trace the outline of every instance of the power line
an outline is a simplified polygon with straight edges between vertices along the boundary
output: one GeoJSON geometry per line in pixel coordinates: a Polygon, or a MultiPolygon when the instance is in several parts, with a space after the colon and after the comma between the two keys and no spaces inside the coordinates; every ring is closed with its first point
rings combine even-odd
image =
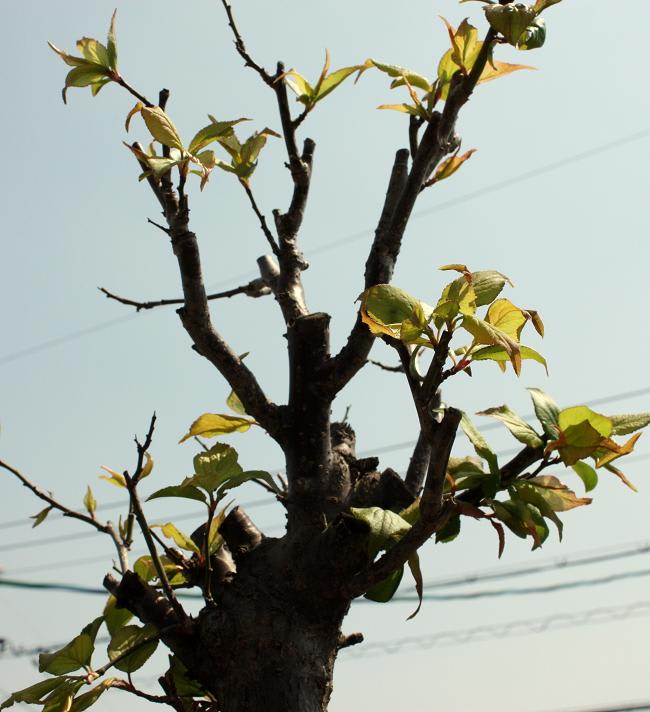
{"type": "Polygon", "coordinates": [[[393,654],[404,651],[421,651],[436,647],[445,647],[489,640],[536,634],[630,619],[642,618],[650,616],[650,601],[638,601],[624,606],[604,607],[557,614],[535,619],[530,618],[493,625],[450,630],[426,636],[411,636],[385,641],[369,643],[347,649],[347,655],[353,658],[376,656],[387,654],[393,654]]]}
{"type": "MultiPolygon", "coordinates": [[[[414,213],[411,220],[419,219],[474,200],[485,195],[499,191],[601,154],[644,139],[650,136],[650,129],[645,129],[566,157],[462,195],[414,213]]],[[[81,338],[95,332],[109,328],[136,317],[138,313],[133,313],[104,322],[27,347],[0,357],[0,364],[6,364],[17,360],[81,338]]],[[[332,251],[368,236],[373,230],[366,229],[329,242],[309,251],[309,255],[317,255],[332,251]]],[[[216,287],[256,275],[251,271],[230,279],[219,282],[216,287]]]]}

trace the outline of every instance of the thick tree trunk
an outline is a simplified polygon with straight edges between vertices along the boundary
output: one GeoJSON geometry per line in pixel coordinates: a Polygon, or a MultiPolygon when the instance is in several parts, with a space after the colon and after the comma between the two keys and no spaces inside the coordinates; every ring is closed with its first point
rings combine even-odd
{"type": "Polygon", "coordinates": [[[286,543],[269,540],[249,555],[231,585],[227,586],[216,606],[204,609],[198,623],[201,653],[201,678],[204,685],[208,674],[211,678],[210,689],[217,699],[220,712],[326,712],[332,689],[332,675],[340,637],[340,626],[350,602],[331,597],[333,592],[325,599],[318,581],[307,581],[302,565],[292,566],[286,543]]]}

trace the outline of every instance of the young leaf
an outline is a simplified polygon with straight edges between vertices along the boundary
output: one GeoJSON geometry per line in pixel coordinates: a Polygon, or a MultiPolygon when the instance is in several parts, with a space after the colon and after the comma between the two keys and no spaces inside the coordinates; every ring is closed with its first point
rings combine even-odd
{"type": "Polygon", "coordinates": [[[611,416],[607,416],[613,425],[612,435],[626,435],[646,427],[650,424],[650,413],[646,413],[628,414],[611,416]]]}
{"type": "Polygon", "coordinates": [[[179,548],[199,554],[200,550],[192,540],[192,539],[183,533],[172,523],[170,522],[163,525],[153,525],[153,527],[160,528],[163,535],[167,538],[171,538],[179,548]]]}
{"type": "Polygon", "coordinates": [[[528,319],[528,315],[509,301],[509,300],[501,298],[492,303],[487,312],[486,321],[493,326],[513,339],[514,341],[519,342],[521,332],[528,319]]]}
{"type": "Polygon", "coordinates": [[[117,472],[107,467],[102,465],[101,468],[102,469],[109,473],[110,477],[103,475],[98,478],[108,482],[112,484],[117,487],[126,488],[126,480],[123,474],[117,472]]]}
{"type": "Polygon", "coordinates": [[[522,3],[510,3],[506,5],[491,5],[484,8],[487,20],[493,29],[502,34],[508,43],[516,47],[519,40],[525,30],[535,19],[537,12],[532,8],[522,3]]]}
{"type": "Polygon", "coordinates": [[[418,606],[412,614],[408,616],[407,620],[413,619],[419,612],[421,608],[423,600],[423,580],[418,553],[416,551],[407,561],[409,568],[414,579],[416,591],[418,598],[418,606]]]}
{"type": "Polygon", "coordinates": [[[237,395],[232,389],[226,401],[226,405],[234,412],[239,415],[246,415],[246,411],[240,399],[237,395]]]}
{"type": "Polygon", "coordinates": [[[536,13],[540,13],[547,8],[562,1],[560,0],[536,0],[535,5],[534,3],[533,9],[536,13]]]}
{"type": "Polygon", "coordinates": [[[232,127],[242,122],[251,120],[246,118],[238,118],[240,119],[225,121],[213,121],[205,127],[198,131],[192,139],[188,148],[189,153],[196,155],[207,146],[218,139],[233,134],[232,127]]]}
{"type": "Polygon", "coordinates": [[[212,414],[208,413],[202,415],[196,420],[192,424],[187,434],[183,436],[179,442],[180,444],[195,436],[206,437],[208,438],[235,432],[245,432],[253,425],[257,424],[255,420],[223,414],[212,414]]]}
{"type": "Polygon", "coordinates": [[[185,498],[205,503],[207,501],[205,495],[195,486],[184,484],[186,485],[169,486],[156,491],[147,498],[147,501],[160,498],[174,497],[185,498]]]}
{"type": "Polygon", "coordinates": [[[533,21],[524,31],[519,38],[516,47],[520,50],[530,50],[542,47],[545,43],[546,39],[546,24],[544,19],[540,17],[536,17],[533,21]]]}
{"type": "Polygon", "coordinates": [[[179,697],[201,697],[205,696],[205,691],[199,686],[197,682],[190,678],[186,667],[174,654],[169,657],[170,667],[165,676],[170,676],[173,682],[175,690],[179,697]]]}
{"type": "Polygon", "coordinates": [[[466,330],[473,336],[476,343],[500,347],[505,350],[509,357],[516,374],[519,375],[521,371],[521,358],[520,347],[517,341],[508,334],[502,331],[496,326],[488,321],[466,314],[463,318],[462,327],[466,330]]]}
{"type": "Polygon", "coordinates": [[[556,438],[558,434],[558,420],[560,411],[559,407],[549,395],[537,388],[528,388],[533,404],[536,415],[542,426],[546,435],[552,438],[556,438]]]}
{"type": "MultiPolygon", "coordinates": [[[[507,351],[501,347],[495,346],[488,346],[471,353],[471,361],[491,360],[501,364],[509,362],[511,358],[507,351]]],[[[522,360],[533,360],[543,365],[548,375],[548,366],[545,358],[532,348],[520,345],[519,349],[519,353],[522,360]]]]}
{"type": "Polygon", "coordinates": [[[130,650],[134,652],[114,664],[117,669],[127,673],[131,673],[141,668],[156,650],[158,643],[156,628],[151,625],[142,627],[133,625],[120,628],[112,637],[107,650],[109,658],[112,662],[130,650]]]}
{"type": "Polygon", "coordinates": [[[441,530],[436,533],[435,538],[435,543],[448,543],[454,540],[459,536],[461,528],[461,520],[459,515],[453,514],[441,530]]]}
{"type": "Polygon", "coordinates": [[[474,290],[476,301],[476,306],[478,307],[490,304],[498,297],[506,283],[513,287],[511,280],[503,274],[494,270],[471,272],[471,283],[474,290]]]}
{"type": "Polygon", "coordinates": [[[175,148],[182,152],[184,149],[181,139],[176,128],[171,120],[163,110],[158,105],[153,107],[141,107],[140,112],[147,127],[154,139],[163,145],[169,148],[175,148]]]}
{"type": "Polygon", "coordinates": [[[497,457],[484,438],[476,428],[466,413],[463,413],[460,425],[466,435],[472,444],[477,454],[488,463],[491,474],[496,478],[499,474],[499,470],[497,457]]]}
{"type": "Polygon", "coordinates": [[[97,508],[97,504],[96,500],[93,495],[91,488],[88,486],[85,494],[83,499],[83,503],[87,511],[91,517],[95,514],[97,508]]]}
{"type": "Polygon", "coordinates": [[[583,461],[579,461],[572,465],[572,469],[576,472],[583,482],[586,493],[592,490],[598,485],[598,475],[592,467],[583,461]]]}
{"type": "Polygon", "coordinates": [[[461,155],[458,150],[457,152],[440,163],[436,169],[434,175],[427,183],[428,186],[446,179],[450,177],[475,153],[477,149],[472,149],[461,155]]]}
{"type": "Polygon", "coordinates": [[[39,655],[39,672],[47,672],[53,675],[63,675],[81,668],[89,667],[94,649],[94,643],[98,629],[103,621],[103,617],[99,617],[86,626],[79,635],[61,649],[52,653],[43,653],[39,655]]]}
{"type": "Polygon", "coordinates": [[[99,683],[89,691],[75,697],[70,708],[69,712],[82,712],[96,703],[103,693],[113,685],[116,679],[117,678],[107,678],[99,683]]]}
{"type": "Polygon", "coordinates": [[[573,491],[555,477],[548,475],[541,475],[525,481],[530,485],[541,491],[543,497],[555,512],[564,512],[580,506],[588,505],[592,502],[592,498],[578,498],[573,491]]]}
{"type": "Polygon", "coordinates": [[[113,635],[117,630],[125,625],[134,615],[126,608],[117,608],[117,600],[112,594],[108,598],[103,611],[103,615],[104,621],[108,630],[109,634],[113,635]]]}
{"type": "Polygon", "coordinates": [[[377,336],[385,334],[397,339],[400,338],[401,327],[403,320],[410,319],[415,323],[420,321],[423,329],[426,322],[427,312],[431,314],[431,309],[406,292],[392,285],[380,284],[366,290],[360,296],[361,305],[360,312],[362,321],[367,325],[372,333],[377,336]]]}
{"type": "Polygon", "coordinates": [[[53,509],[51,505],[38,512],[36,515],[29,517],[35,521],[33,523],[31,528],[35,528],[41,524],[46,518],[53,509]]]}
{"type": "Polygon", "coordinates": [[[117,56],[117,51],[115,27],[115,23],[117,10],[115,10],[112,16],[107,37],[107,46],[106,44],[108,59],[108,66],[112,69],[117,72],[118,65],[117,56]]]}
{"type": "Polygon", "coordinates": [[[402,579],[404,568],[403,566],[394,571],[385,579],[381,581],[368,590],[363,596],[367,599],[375,602],[384,603],[390,601],[396,592],[402,579]]]}
{"type": "Polygon", "coordinates": [[[12,706],[16,703],[43,704],[44,698],[49,694],[66,683],[66,678],[58,677],[55,677],[42,680],[35,684],[14,693],[0,705],[0,710],[6,709],[12,706]]]}
{"type": "Polygon", "coordinates": [[[372,560],[381,549],[390,548],[391,544],[396,542],[410,529],[411,525],[396,513],[379,507],[371,507],[367,508],[350,508],[351,515],[369,526],[368,554],[372,560]]]}
{"type": "Polygon", "coordinates": [[[238,462],[238,455],[234,448],[219,442],[209,450],[198,454],[194,457],[193,461],[196,474],[186,483],[204,489],[209,492],[214,492],[225,482],[231,478],[242,474],[242,469],[238,462]]]}
{"type": "Polygon", "coordinates": [[[601,447],[605,446],[608,450],[612,449],[606,441],[612,433],[613,429],[612,423],[608,418],[593,411],[584,405],[562,410],[558,415],[558,425],[560,432],[558,439],[548,444],[547,453],[557,449],[564,464],[568,466],[595,453],[601,447]]]}
{"type": "MultiPolygon", "coordinates": [[[[398,81],[406,82],[410,86],[415,87],[427,92],[432,92],[432,84],[422,75],[400,66],[389,64],[379,62],[373,59],[368,59],[365,65],[374,67],[398,81]]],[[[390,88],[394,88],[401,85],[393,81],[390,88]]]]}
{"type": "Polygon", "coordinates": [[[544,443],[540,437],[531,426],[515,413],[506,405],[492,408],[477,413],[477,415],[491,416],[503,422],[508,429],[519,442],[534,448],[541,447],[544,443]]]}

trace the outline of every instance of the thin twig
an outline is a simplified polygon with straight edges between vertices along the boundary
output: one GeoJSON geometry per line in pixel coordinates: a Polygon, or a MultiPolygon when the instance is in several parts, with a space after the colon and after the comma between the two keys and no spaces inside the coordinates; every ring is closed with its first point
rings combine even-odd
{"type": "MultiPolygon", "coordinates": [[[[272,292],[262,279],[258,278],[244,285],[228,290],[207,295],[205,296],[208,301],[232,297],[241,294],[255,298],[267,295],[272,292]]],[[[105,294],[107,298],[115,300],[122,304],[135,307],[136,311],[147,310],[163,306],[178,305],[183,305],[185,300],[180,298],[172,299],[164,299],[153,301],[138,302],[115,294],[102,287],[98,287],[99,291],[105,294]]]]}
{"type": "Polygon", "coordinates": [[[368,363],[376,366],[383,370],[394,373],[404,373],[404,367],[400,364],[394,366],[390,366],[383,363],[379,361],[368,359],[368,363]]]}
{"type": "Polygon", "coordinates": [[[260,223],[260,227],[270,246],[274,255],[279,258],[280,254],[280,250],[274,237],[269,228],[264,214],[260,211],[250,187],[248,183],[244,181],[240,181],[240,182],[248,197],[252,208],[260,223]]]}
{"type": "Polygon", "coordinates": [[[0,466],[18,478],[24,486],[28,488],[32,493],[45,502],[51,507],[61,512],[63,516],[78,520],[90,525],[100,532],[109,535],[113,541],[117,551],[122,571],[128,570],[128,561],[124,544],[110,521],[104,525],[95,518],[73,510],[67,507],[35,485],[17,469],[6,463],[0,460],[0,466]]]}
{"type": "Polygon", "coordinates": [[[226,12],[229,24],[235,39],[235,47],[240,56],[244,59],[245,65],[251,68],[258,73],[258,74],[267,85],[272,86],[274,79],[265,69],[255,62],[248,52],[242,37],[237,27],[230,4],[226,0],[222,0],[222,4],[226,12]]]}
{"type": "Polygon", "coordinates": [[[153,703],[166,704],[171,704],[171,698],[164,696],[156,696],[139,690],[124,680],[117,680],[112,683],[111,687],[122,690],[129,693],[137,696],[153,703]]]}
{"type": "Polygon", "coordinates": [[[116,81],[118,84],[124,88],[147,107],[152,107],[154,106],[145,96],[141,94],[135,89],[131,86],[120,76],[116,81]]]}

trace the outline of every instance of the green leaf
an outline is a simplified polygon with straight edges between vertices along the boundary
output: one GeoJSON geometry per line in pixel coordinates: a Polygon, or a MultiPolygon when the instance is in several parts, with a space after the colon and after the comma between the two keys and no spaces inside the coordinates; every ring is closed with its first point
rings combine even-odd
{"type": "Polygon", "coordinates": [[[475,293],[476,305],[478,307],[490,304],[498,297],[506,283],[513,285],[509,278],[500,272],[492,270],[471,272],[471,283],[475,293]]]}
{"type": "MultiPolygon", "coordinates": [[[[413,87],[415,87],[427,92],[432,91],[432,85],[424,76],[413,71],[397,65],[382,63],[370,58],[367,62],[369,66],[373,66],[390,77],[394,78],[398,80],[403,80],[413,87]]],[[[394,82],[390,87],[393,88],[399,85],[394,82]]]]}
{"type": "Polygon", "coordinates": [[[408,318],[413,323],[422,322],[420,326],[424,327],[426,323],[427,313],[431,314],[431,309],[403,290],[388,284],[380,284],[367,289],[360,295],[361,305],[360,312],[362,320],[375,336],[386,335],[400,339],[402,322],[408,318]]]}
{"type": "Polygon", "coordinates": [[[134,615],[126,608],[117,608],[117,600],[112,594],[108,598],[103,611],[103,616],[108,632],[112,635],[120,628],[124,626],[134,615]]]}
{"type": "Polygon", "coordinates": [[[102,86],[110,80],[108,76],[108,70],[97,64],[87,64],[73,68],[67,75],[64,88],[62,92],[64,103],[67,103],[67,90],[71,87],[83,87],[97,85],[99,86],[92,94],[96,94],[102,86]]]}
{"type": "Polygon", "coordinates": [[[367,599],[375,602],[384,603],[390,601],[396,592],[403,577],[404,568],[403,566],[390,574],[387,578],[377,584],[368,590],[363,596],[367,599]]]}
{"type": "Polygon", "coordinates": [[[83,499],[83,503],[90,516],[93,516],[96,511],[97,507],[97,503],[94,497],[90,486],[88,486],[85,494],[83,499]]]}
{"type": "Polygon", "coordinates": [[[228,479],[242,474],[242,469],[238,462],[238,455],[234,448],[219,442],[209,450],[198,454],[194,458],[195,475],[187,483],[204,489],[209,492],[214,492],[228,479]]]}
{"type": "Polygon", "coordinates": [[[555,512],[561,512],[568,511],[574,508],[590,504],[593,500],[590,498],[578,498],[572,490],[566,485],[553,476],[547,475],[542,475],[530,479],[525,482],[539,490],[546,501],[555,512]]]}
{"type": "Polygon", "coordinates": [[[205,503],[207,501],[205,495],[198,488],[191,485],[178,485],[176,486],[169,486],[156,491],[148,497],[146,501],[161,498],[174,497],[185,498],[205,503]]]}
{"type": "MultiPolygon", "coordinates": [[[[577,461],[593,455],[601,446],[608,445],[607,441],[613,430],[613,422],[606,417],[593,411],[584,405],[561,410],[558,417],[559,437],[547,446],[547,451],[557,450],[565,465],[574,465],[577,461]]],[[[617,448],[616,444],[610,442],[613,447],[607,447],[608,451],[617,448]]]]}
{"type": "Polygon", "coordinates": [[[55,675],[64,675],[79,669],[89,667],[94,649],[94,643],[98,629],[103,621],[103,617],[99,617],[86,626],[79,635],[61,649],[52,653],[43,653],[39,655],[39,672],[45,672],[55,675]]]}
{"type": "Polygon", "coordinates": [[[546,40],[546,24],[544,19],[540,17],[536,17],[533,21],[524,31],[519,38],[516,47],[520,50],[530,50],[539,48],[543,46],[546,40]]]}
{"type": "Polygon", "coordinates": [[[533,9],[536,13],[540,13],[547,8],[562,1],[560,0],[536,0],[535,5],[534,3],[533,9]]]}
{"type": "Polygon", "coordinates": [[[189,677],[186,666],[174,655],[169,656],[170,667],[166,675],[171,676],[174,686],[176,692],[181,698],[186,697],[201,697],[205,696],[205,691],[200,687],[196,681],[189,677]]]}
{"type": "Polygon", "coordinates": [[[182,437],[179,444],[184,442],[194,436],[206,437],[208,438],[235,432],[245,432],[253,425],[257,425],[256,420],[223,414],[214,414],[208,413],[202,415],[196,420],[192,424],[187,434],[182,437]]]}
{"type": "Polygon", "coordinates": [[[100,468],[109,473],[109,477],[103,475],[98,478],[106,481],[115,486],[122,488],[126,488],[126,480],[123,474],[102,465],[100,468]]]}
{"type": "Polygon", "coordinates": [[[460,516],[456,514],[453,514],[440,531],[436,532],[435,541],[437,543],[448,543],[454,540],[459,536],[461,528],[461,523],[460,516]]]}
{"type": "Polygon", "coordinates": [[[108,64],[111,69],[117,71],[118,62],[117,61],[117,52],[115,26],[116,14],[117,10],[115,10],[112,16],[107,37],[107,45],[106,45],[108,57],[108,64]]]}
{"type": "Polygon", "coordinates": [[[314,89],[304,76],[292,69],[282,74],[282,78],[289,87],[297,96],[297,100],[306,105],[308,105],[312,102],[314,95],[314,89]]]}
{"type": "Polygon", "coordinates": [[[536,415],[541,424],[546,435],[552,438],[556,438],[558,434],[558,420],[560,411],[559,407],[551,397],[540,389],[536,388],[528,388],[533,404],[536,415]]]}
{"type": "Polygon", "coordinates": [[[226,404],[231,410],[239,415],[246,415],[246,411],[244,406],[240,399],[237,395],[232,389],[226,401],[226,404]]]}
{"type": "Polygon", "coordinates": [[[519,442],[534,448],[538,448],[542,446],[544,442],[531,426],[515,413],[506,405],[490,408],[477,413],[477,415],[491,416],[503,422],[508,429],[519,442]]]}
{"type": "Polygon", "coordinates": [[[250,481],[260,481],[265,483],[272,488],[274,492],[281,493],[277,485],[268,471],[254,470],[252,471],[245,471],[230,477],[219,487],[218,493],[220,498],[227,491],[239,486],[245,482],[250,481]]]}
{"type": "Polygon", "coordinates": [[[196,155],[207,146],[218,139],[223,137],[233,135],[232,127],[244,121],[250,121],[246,118],[238,118],[240,119],[225,121],[213,121],[209,124],[197,132],[189,144],[188,151],[192,154],[196,155]]]}
{"type": "Polygon", "coordinates": [[[498,474],[499,470],[496,455],[487,442],[474,425],[466,413],[463,413],[460,425],[466,435],[472,444],[477,454],[489,464],[490,471],[493,475],[498,474]]]}
{"type": "Polygon", "coordinates": [[[582,461],[579,461],[572,465],[572,469],[576,472],[583,482],[585,487],[585,491],[588,492],[594,489],[598,483],[598,476],[595,470],[588,464],[582,461]]]}
{"type": "Polygon", "coordinates": [[[439,182],[452,176],[476,151],[476,149],[472,149],[461,155],[458,149],[456,153],[444,160],[438,165],[432,178],[427,184],[427,185],[439,182]]]}
{"type": "Polygon", "coordinates": [[[169,148],[174,148],[184,152],[182,141],[174,124],[164,111],[159,106],[149,107],[141,107],[140,112],[148,129],[155,140],[169,148]]]}
{"type": "Polygon", "coordinates": [[[55,677],[53,678],[48,678],[28,687],[13,693],[0,706],[0,710],[8,708],[12,706],[16,703],[43,704],[44,697],[67,682],[66,678],[55,677]]]}
{"type": "MultiPolygon", "coordinates": [[[[158,577],[158,574],[151,555],[144,555],[139,557],[133,566],[134,571],[143,581],[148,582],[158,577]]],[[[160,560],[164,570],[168,578],[172,579],[183,570],[180,565],[165,556],[161,556],[160,560]]],[[[160,528],[163,528],[159,525],[153,525],[160,528]]]]}
{"type": "Polygon", "coordinates": [[[407,561],[407,562],[415,583],[416,592],[418,596],[418,605],[414,612],[407,617],[407,621],[413,619],[419,612],[421,608],[423,600],[423,580],[420,563],[419,555],[418,555],[417,550],[407,561]]]}
{"type": "Polygon", "coordinates": [[[409,114],[410,115],[421,118],[427,118],[423,114],[422,108],[404,103],[399,104],[383,104],[378,106],[377,109],[382,110],[391,110],[409,114]]]}
{"type": "MultiPolygon", "coordinates": [[[[473,287],[469,279],[463,276],[446,285],[442,292],[434,310],[435,322],[438,328],[445,323],[449,323],[459,314],[472,316],[476,309],[476,295],[473,287]]],[[[450,265],[440,269],[445,270],[452,265],[450,265]]]]}
{"type": "Polygon", "coordinates": [[[646,427],[650,424],[650,413],[643,413],[607,416],[613,425],[612,435],[626,435],[646,427]]]}
{"type": "Polygon", "coordinates": [[[509,44],[516,46],[520,38],[526,29],[535,19],[537,12],[532,8],[522,3],[510,3],[506,5],[491,5],[485,8],[486,18],[493,29],[502,34],[509,44]]]}
{"type": "Polygon", "coordinates": [[[356,65],[354,66],[346,67],[336,70],[325,77],[318,88],[314,102],[315,103],[321,100],[339,86],[351,75],[363,67],[363,65],[356,65]]]}
{"type": "Polygon", "coordinates": [[[369,528],[368,553],[372,560],[380,550],[388,548],[397,541],[410,529],[411,525],[396,513],[379,507],[371,507],[367,508],[351,508],[350,511],[353,517],[367,524],[369,528]]]}
{"type": "MultiPolygon", "coordinates": [[[[471,353],[471,357],[472,361],[490,360],[500,364],[510,362],[511,358],[507,351],[501,347],[495,346],[488,346],[480,349],[471,353]]],[[[545,358],[532,348],[520,345],[519,352],[522,360],[533,360],[543,365],[548,373],[548,366],[545,358]]]]}
{"type": "Polygon", "coordinates": [[[167,538],[172,539],[179,548],[199,554],[201,552],[192,539],[183,533],[172,523],[169,522],[163,525],[153,525],[153,527],[160,528],[163,535],[167,538]]]}
{"type": "Polygon", "coordinates": [[[501,347],[509,356],[516,374],[519,375],[521,370],[521,364],[520,347],[516,340],[488,321],[466,314],[463,318],[462,327],[470,333],[474,338],[475,343],[501,347]]]}
{"type": "Polygon", "coordinates": [[[95,704],[104,692],[112,686],[117,678],[107,678],[101,682],[88,692],[78,695],[73,702],[69,712],[82,712],[95,704]]]}
{"type": "Polygon", "coordinates": [[[45,520],[49,514],[53,510],[53,506],[48,506],[39,512],[35,515],[29,517],[35,521],[33,523],[31,528],[35,528],[41,524],[45,520]]]}
{"type": "Polygon", "coordinates": [[[81,687],[85,684],[83,678],[66,678],[62,684],[43,700],[43,707],[42,712],[69,712],[76,694],[81,687]]]}
{"type": "Polygon", "coordinates": [[[153,625],[142,626],[130,625],[119,629],[112,637],[107,649],[109,659],[113,661],[133,648],[133,653],[127,656],[115,664],[116,669],[130,674],[142,667],[155,651],[158,645],[158,639],[156,629],[153,625]]]}

